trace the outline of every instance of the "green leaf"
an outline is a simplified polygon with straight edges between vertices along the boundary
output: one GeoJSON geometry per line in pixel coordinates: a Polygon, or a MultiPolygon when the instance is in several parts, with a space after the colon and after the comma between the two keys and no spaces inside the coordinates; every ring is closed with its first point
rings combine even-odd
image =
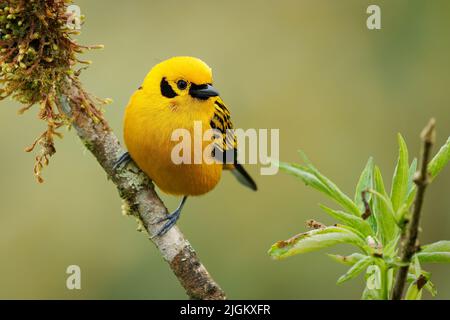
{"type": "MultiPolygon", "coordinates": [[[[423,271],[422,272],[421,274],[426,277],[427,281],[424,287],[422,288],[424,289],[430,293],[433,297],[437,295],[437,291],[436,287],[432,281],[430,280],[431,274],[427,272],[423,271]]],[[[418,276],[414,275],[416,274],[408,273],[407,278],[407,282],[410,283],[414,282],[417,280],[418,276]]]]}
{"type": "Polygon", "coordinates": [[[420,252],[416,253],[416,257],[418,258],[421,263],[450,263],[450,241],[447,240],[443,241],[439,241],[422,247],[420,252]]]}
{"type": "Polygon", "coordinates": [[[369,200],[369,207],[371,208],[372,214],[366,219],[370,225],[375,234],[377,234],[377,227],[378,229],[375,213],[374,215],[375,200],[371,193],[369,193],[371,196],[369,200]]]}
{"type": "Polygon", "coordinates": [[[426,252],[421,252],[417,254],[416,255],[421,263],[450,263],[450,252],[434,252],[430,253],[426,252]]]}
{"type": "Polygon", "coordinates": [[[417,285],[415,281],[409,285],[409,286],[405,296],[405,300],[421,300],[422,294],[422,290],[419,290],[417,285]]]}
{"type": "Polygon", "coordinates": [[[332,198],[346,210],[355,215],[360,216],[361,212],[353,201],[345,194],[330,180],[322,174],[314,167],[303,152],[299,151],[300,154],[307,165],[308,170],[312,173],[321,181],[323,185],[325,185],[331,194],[332,198]]]}
{"type": "Polygon", "coordinates": [[[391,191],[391,195],[392,207],[396,213],[404,202],[408,191],[409,165],[408,154],[408,150],[405,142],[401,134],[398,134],[399,151],[399,155],[392,182],[391,191]]]}
{"type": "Polygon", "coordinates": [[[412,259],[412,265],[414,273],[417,279],[422,273],[422,269],[420,263],[420,262],[417,257],[418,256],[413,256],[412,259]]]}
{"type": "Polygon", "coordinates": [[[399,223],[403,223],[405,218],[409,212],[410,209],[415,199],[416,194],[417,190],[416,186],[414,182],[414,178],[417,168],[417,159],[414,159],[409,169],[408,187],[407,190],[408,190],[406,198],[404,202],[400,208],[399,208],[395,214],[395,218],[399,223]]]}
{"type": "Polygon", "coordinates": [[[390,216],[394,217],[395,213],[394,211],[390,200],[386,194],[383,194],[375,190],[369,190],[369,192],[373,194],[378,201],[385,207],[385,211],[389,213],[390,215],[390,216]]]}
{"type": "Polygon", "coordinates": [[[312,230],[293,237],[285,241],[280,241],[276,243],[269,249],[268,254],[275,259],[283,259],[294,255],[313,251],[332,246],[336,244],[345,243],[354,245],[364,250],[368,249],[366,244],[358,235],[346,229],[338,227],[325,227],[327,228],[312,230]]]}
{"type": "Polygon", "coordinates": [[[383,250],[383,255],[390,256],[394,255],[395,254],[397,250],[397,246],[398,242],[400,239],[401,235],[399,233],[397,236],[386,245],[385,246],[383,250]]]}
{"type": "Polygon", "coordinates": [[[430,273],[426,272],[421,269],[420,263],[416,256],[413,257],[411,268],[412,267],[414,273],[408,273],[407,278],[411,283],[408,288],[407,292],[405,295],[405,300],[420,300],[422,296],[422,290],[429,281],[430,277],[430,273]],[[419,282],[421,287],[419,289],[419,282]]]}
{"type": "Polygon", "coordinates": [[[405,202],[401,207],[396,214],[396,220],[400,222],[402,222],[405,217],[410,211],[410,209],[415,199],[416,194],[417,192],[417,188],[413,187],[410,193],[409,193],[405,202]]]}
{"type": "Polygon", "coordinates": [[[450,252],[450,241],[448,240],[440,240],[442,241],[435,242],[421,247],[421,252],[450,252]]]}
{"type": "Polygon", "coordinates": [[[301,166],[297,164],[280,162],[278,165],[281,170],[300,178],[307,186],[310,186],[319,191],[331,197],[332,197],[331,193],[325,185],[313,174],[305,167],[301,166]]]}
{"type": "Polygon", "coordinates": [[[359,231],[366,236],[373,235],[373,231],[368,222],[364,220],[360,217],[341,211],[334,210],[323,205],[319,205],[327,214],[346,225],[350,226],[359,231]]]}
{"type": "Polygon", "coordinates": [[[362,192],[369,189],[372,189],[372,185],[373,167],[373,159],[374,158],[370,157],[363,171],[362,172],[356,187],[354,199],[355,204],[357,205],[360,211],[360,212],[364,212],[365,208],[362,197],[362,192]]]}
{"type": "Polygon", "coordinates": [[[433,282],[432,283],[429,279],[428,282],[425,284],[424,289],[426,289],[434,298],[437,294],[437,290],[436,287],[433,282]]]}
{"type": "Polygon", "coordinates": [[[375,165],[374,172],[374,192],[372,189],[371,192],[376,196],[375,199],[373,209],[373,214],[375,215],[377,223],[377,232],[382,241],[383,245],[386,245],[396,237],[398,229],[394,216],[394,214],[391,202],[386,193],[383,180],[381,174],[380,169],[375,165]]]}
{"type": "Polygon", "coordinates": [[[346,256],[331,254],[326,254],[335,261],[342,264],[352,266],[360,260],[368,256],[358,253],[353,253],[353,254],[346,256]]]}
{"type": "Polygon", "coordinates": [[[409,193],[405,204],[405,208],[409,209],[412,205],[414,201],[417,191],[417,187],[416,189],[415,186],[411,189],[411,192],[409,193]]]}
{"type": "Polygon", "coordinates": [[[408,272],[407,277],[407,283],[410,283],[416,280],[417,278],[415,274],[408,272]]]}
{"type": "Polygon", "coordinates": [[[348,230],[350,232],[356,235],[358,235],[363,242],[366,243],[367,239],[367,237],[362,233],[356,229],[347,225],[338,223],[333,226],[348,230]]]}
{"type": "Polygon", "coordinates": [[[305,156],[303,156],[307,165],[306,167],[298,164],[290,163],[279,162],[278,165],[281,170],[298,177],[307,185],[312,187],[317,190],[327,195],[336,202],[344,208],[350,211],[351,213],[359,216],[361,213],[357,207],[335,184],[325,177],[313,166],[309,162],[305,156]]]}
{"type": "Polygon", "coordinates": [[[446,165],[450,160],[450,137],[449,137],[444,145],[443,145],[435,156],[430,162],[427,169],[431,179],[434,179],[446,165]]]}
{"type": "Polygon", "coordinates": [[[414,189],[415,191],[414,177],[416,173],[417,169],[417,158],[414,158],[409,169],[408,174],[408,186],[407,191],[408,189],[408,195],[413,192],[414,189]]]}
{"type": "Polygon", "coordinates": [[[368,256],[365,257],[357,262],[343,275],[338,279],[337,284],[340,284],[349,280],[357,276],[358,275],[368,267],[372,262],[372,257],[368,256]]]}

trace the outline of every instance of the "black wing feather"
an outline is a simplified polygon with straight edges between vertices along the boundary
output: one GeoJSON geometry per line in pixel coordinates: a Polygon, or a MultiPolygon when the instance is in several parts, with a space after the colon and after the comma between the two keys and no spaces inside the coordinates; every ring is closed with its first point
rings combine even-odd
{"type": "Polygon", "coordinates": [[[210,122],[211,128],[219,130],[222,136],[223,145],[216,145],[214,152],[214,157],[223,162],[225,168],[229,168],[238,181],[244,185],[255,191],[257,190],[257,185],[241,164],[237,160],[237,141],[235,136],[232,132],[233,126],[231,120],[230,113],[222,100],[219,97],[215,102],[215,110],[214,115],[210,122]]]}

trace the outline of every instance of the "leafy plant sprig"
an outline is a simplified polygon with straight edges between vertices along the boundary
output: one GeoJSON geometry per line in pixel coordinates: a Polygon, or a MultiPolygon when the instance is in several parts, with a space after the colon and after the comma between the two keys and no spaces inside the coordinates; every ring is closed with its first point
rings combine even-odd
{"type": "MultiPolygon", "coordinates": [[[[418,166],[416,158],[410,162],[408,149],[403,137],[398,134],[399,154],[389,194],[387,191],[379,168],[369,159],[358,181],[353,199],[340,190],[336,184],[322,174],[308,159],[303,152],[300,152],[305,164],[285,163],[278,163],[280,169],[299,178],[307,185],[323,193],[341,208],[333,209],[320,204],[321,209],[339,223],[328,227],[311,219],[307,224],[313,229],[286,240],[276,242],[269,250],[269,255],[275,259],[281,259],[343,243],[353,245],[361,251],[347,256],[329,255],[335,261],[350,266],[349,270],[337,280],[339,285],[366,271],[366,287],[362,295],[362,299],[391,299],[396,275],[401,268],[406,268],[408,288],[404,299],[420,299],[424,289],[435,296],[437,291],[430,279],[431,274],[421,268],[424,263],[450,263],[450,241],[440,241],[422,246],[415,245],[411,258],[406,261],[402,257],[406,238],[409,234],[409,224],[412,208],[417,205],[416,197],[419,184],[416,171],[418,166]]],[[[450,136],[446,142],[432,160],[425,163],[427,184],[433,181],[450,160],[450,136]]],[[[434,135],[434,121],[429,124],[430,135],[434,135]]],[[[403,288],[404,284],[397,281],[395,285],[403,288]]]]}

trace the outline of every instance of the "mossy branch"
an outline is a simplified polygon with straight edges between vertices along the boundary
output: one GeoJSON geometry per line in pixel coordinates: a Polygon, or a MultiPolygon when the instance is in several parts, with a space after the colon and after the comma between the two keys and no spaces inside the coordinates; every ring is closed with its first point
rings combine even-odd
{"type": "MultiPolygon", "coordinates": [[[[77,55],[86,50],[98,48],[102,46],[81,46],[70,38],[76,32],[67,28],[67,6],[70,1],[60,0],[3,0],[0,4],[0,84],[0,100],[10,96],[26,105],[18,113],[22,113],[36,104],[40,105],[39,118],[47,123],[47,130],[25,151],[32,151],[38,144],[42,148],[36,159],[35,174],[39,182],[42,182],[41,171],[55,152],[54,137],[62,135],[56,131],[65,125],[74,127],[79,137],[95,157],[110,179],[116,186],[130,213],[142,223],[149,235],[155,234],[159,228],[154,223],[167,215],[167,209],[156,193],[153,184],[143,172],[132,163],[125,167],[115,170],[114,163],[123,152],[118,140],[109,127],[99,107],[109,102],[90,95],[84,90],[78,77],[82,69],[74,70],[79,62],[77,55]]],[[[178,228],[174,227],[165,236],[152,238],[154,243],[175,274],[191,299],[225,299],[225,294],[213,279],[201,262],[190,244],[178,228]]]]}

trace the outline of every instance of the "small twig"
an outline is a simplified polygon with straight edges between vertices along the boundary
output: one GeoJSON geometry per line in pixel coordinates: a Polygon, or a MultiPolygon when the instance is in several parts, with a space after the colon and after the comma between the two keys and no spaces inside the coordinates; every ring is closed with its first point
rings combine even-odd
{"type": "Polygon", "coordinates": [[[401,261],[406,264],[400,268],[397,273],[393,290],[392,297],[393,300],[399,300],[402,298],[411,259],[417,250],[417,243],[422,205],[423,205],[425,191],[429,182],[427,170],[430,157],[430,153],[435,140],[435,120],[432,118],[423,130],[421,134],[421,138],[423,142],[421,164],[420,170],[416,174],[414,181],[417,187],[417,193],[414,204],[413,212],[410,220],[407,226],[407,231],[406,238],[402,244],[401,253],[401,261]]]}

